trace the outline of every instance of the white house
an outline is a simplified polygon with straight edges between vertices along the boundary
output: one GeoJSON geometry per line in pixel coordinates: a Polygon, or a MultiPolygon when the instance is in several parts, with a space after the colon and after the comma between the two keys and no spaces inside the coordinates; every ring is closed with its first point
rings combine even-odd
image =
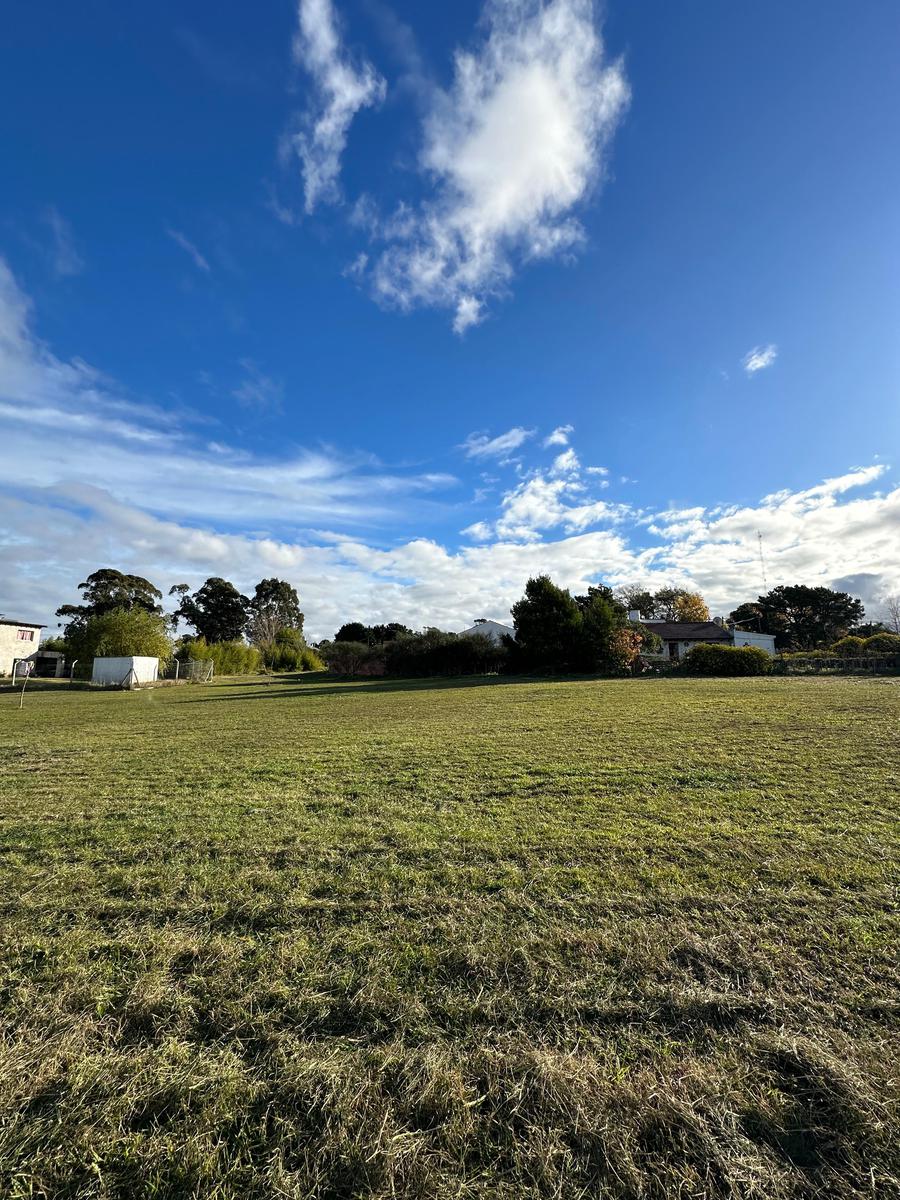
{"type": "Polygon", "coordinates": [[[158,658],[147,656],[124,656],[120,657],[95,657],[93,661],[92,676],[92,683],[101,685],[131,687],[141,683],[155,682],[158,677],[158,658]]]}
{"type": "Polygon", "coordinates": [[[40,638],[40,631],[45,627],[40,624],[17,621],[0,617],[0,676],[12,675],[15,661],[32,659],[38,649],[40,638]]]}
{"type": "Polygon", "coordinates": [[[694,646],[700,644],[719,644],[741,646],[755,646],[774,656],[775,652],[775,636],[770,634],[754,633],[729,628],[721,621],[688,622],[643,620],[638,613],[629,613],[629,617],[640,622],[648,629],[658,634],[663,642],[662,653],[665,657],[678,659],[694,646]]]}
{"type": "Polygon", "coordinates": [[[463,631],[459,636],[484,636],[498,645],[505,635],[515,637],[515,629],[492,620],[478,619],[473,626],[463,631]]]}

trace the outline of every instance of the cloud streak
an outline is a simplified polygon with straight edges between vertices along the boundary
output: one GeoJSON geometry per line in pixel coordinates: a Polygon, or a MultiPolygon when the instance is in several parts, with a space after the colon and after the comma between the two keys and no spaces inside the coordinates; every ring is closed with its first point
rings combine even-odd
{"type": "Polygon", "coordinates": [[[462,446],[467,457],[476,459],[505,458],[534,436],[534,430],[516,426],[502,434],[492,437],[485,433],[470,433],[462,446]]]}
{"type": "Polygon", "coordinates": [[[294,58],[308,73],[312,81],[314,96],[297,129],[288,135],[287,143],[300,161],[304,185],[306,212],[311,213],[321,203],[339,199],[338,183],[342,158],[352,121],[360,110],[380,103],[386,92],[386,83],[367,60],[355,64],[342,44],[332,0],[300,0],[298,8],[298,26],[293,45],[294,58]]]}
{"type": "Polygon", "coordinates": [[[167,226],[166,231],[167,236],[188,254],[196,267],[204,273],[209,273],[211,269],[209,262],[194,244],[180,231],[167,226]]]}

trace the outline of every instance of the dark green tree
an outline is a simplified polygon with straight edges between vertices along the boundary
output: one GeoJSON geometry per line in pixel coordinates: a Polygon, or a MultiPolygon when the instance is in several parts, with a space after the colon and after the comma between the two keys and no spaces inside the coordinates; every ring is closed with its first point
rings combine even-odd
{"type": "Polygon", "coordinates": [[[56,615],[66,619],[65,635],[84,627],[89,620],[115,610],[129,611],[135,609],[158,614],[162,612],[162,592],[143,577],[123,573],[112,568],[103,568],[94,572],[77,586],[82,595],[82,603],[78,605],[66,604],[57,609],[56,615]]]}
{"type": "Polygon", "coordinates": [[[755,604],[742,604],[729,615],[734,622],[775,634],[777,647],[787,649],[812,649],[826,647],[846,635],[850,629],[860,624],[866,614],[862,602],[849,594],[824,587],[811,587],[804,585],[782,585],[759,597],[755,604]]]}
{"type": "Polygon", "coordinates": [[[524,670],[576,670],[581,658],[580,640],[582,621],[579,606],[568,591],[555,585],[547,575],[527,580],[524,597],[511,607],[516,633],[517,658],[524,670]]]}
{"type": "Polygon", "coordinates": [[[289,582],[272,577],[264,579],[257,584],[249,605],[250,616],[249,627],[250,640],[257,646],[267,645],[274,642],[280,630],[292,630],[302,636],[304,615],[300,610],[298,592],[289,582]]]}
{"type": "Polygon", "coordinates": [[[341,626],[334,637],[334,642],[351,642],[363,644],[368,644],[368,628],[360,622],[348,622],[341,626]]]}
{"type": "Polygon", "coordinates": [[[621,603],[617,602],[611,590],[603,586],[589,587],[587,594],[574,597],[581,616],[581,624],[579,640],[578,669],[589,672],[600,669],[609,663],[612,634],[626,622],[626,611],[621,603]]]}
{"type": "Polygon", "coordinates": [[[193,627],[198,636],[211,643],[240,640],[246,629],[250,612],[250,602],[247,597],[238,592],[234,585],[220,577],[211,577],[192,595],[187,584],[179,584],[172,587],[169,594],[180,597],[180,604],[174,615],[193,627]]]}

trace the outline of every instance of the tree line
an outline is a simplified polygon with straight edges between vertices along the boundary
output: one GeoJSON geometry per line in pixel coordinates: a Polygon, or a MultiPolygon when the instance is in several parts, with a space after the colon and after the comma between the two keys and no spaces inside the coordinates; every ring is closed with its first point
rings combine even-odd
{"type": "Polygon", "coordinates": [[[56,613],[65,623],[61,646],[69,658],[84,660],[99,655],[147,655],[167,660],[175,653],[184,658],[212,658],[220,670],[234,665],[243,671],[265,666],[271,669],[294,670],[322,665],[307,645],[303,635],[304,616],[296,589],[286,581],[274,577],[260,580],[250,598],[242,594],[232,583],[220,577],[210,577],[193,593],[187,584],[175,584],[168,593],[179,601],[176,610],[167,616],[163,611],[163,592],[146,578],[103,567],[78,584],[82,603],[62,605],[56,613]],[[181,620],[193,631],[173,646],[173,639],[181,620]]]}
{"type": "MultiPolygon", "coordinates": [[[[516,634],[497,643],[481,635],[459,635],[432,628],[417,633],[398,621],[368,625],[358,621],[345,622],[331,639],[310,648],[303,637],[304,618],[296,588],[275,576],[261,580],[248,597],[223,577],[210,577],[196,590],[181,582],[168,590],[178,607],[166,616],[161,590],[145,578],[104,567],[79,584],[81,603],[62,605],[56,614],[66,622],[60,646],[70,659],[86,660],[101,654],[145,654],[157,657],[210,658],[221,673],[247,672],[263,667],[273,670],[319,669],[326,664],[340,674],[370,673],[404,675],[548,672],[597,673],[631,671],[642,656],[657,650],[661,643],[646,621],[708,622],[710,612],[701,594],[672,585],[652,591],[638,584],[613,590],[603,585],[590,586],[584,594],[574,595],[543,574],[528,580],[523,596],[511,609],[516,634]],[[173,643],[180,622],[191,630],[173,643]]],[[[864,605],[850,594],[823,587],[784,584],[730,612],[730,624],[775,635],[776,647],[786,651],[823,650],[841,643],[840,653],[888,651],[889,626],[865,621],[864,605]]],[[[900,604],[896,604],[896,624],[900,633],[900,604]]]]}

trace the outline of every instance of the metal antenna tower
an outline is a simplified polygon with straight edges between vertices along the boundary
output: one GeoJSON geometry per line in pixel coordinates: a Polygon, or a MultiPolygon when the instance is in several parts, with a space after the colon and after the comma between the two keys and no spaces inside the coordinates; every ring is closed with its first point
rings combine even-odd
{"type": "Polygon", "coordinates": [[[761,531],[757,530],[759,554],[763,584],[763,590],[764,594],[768,592],[768,588],[766,570],[763,546],[763,541],[761,531]]]}

